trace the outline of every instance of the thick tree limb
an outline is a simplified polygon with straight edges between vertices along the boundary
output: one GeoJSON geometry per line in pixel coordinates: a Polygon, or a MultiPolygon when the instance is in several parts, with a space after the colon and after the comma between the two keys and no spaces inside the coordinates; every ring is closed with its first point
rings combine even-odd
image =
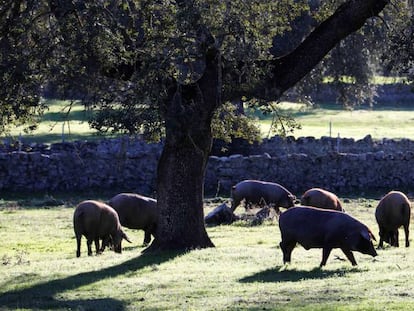
{"type": "Polygon", "coordinates": [[[367,19],[378,15],[390,1],[388,0],[349,0],[339,7],[333,15],[323,22],[291,53],[283,57],[274,60],[272,76],[266,83],[255,90],[256,96],[274,100],[279,98],[285,91],[293,86],[298,82],[318,64],[329,51],[343,39],[359,29],[363,26],[367,19]]]}

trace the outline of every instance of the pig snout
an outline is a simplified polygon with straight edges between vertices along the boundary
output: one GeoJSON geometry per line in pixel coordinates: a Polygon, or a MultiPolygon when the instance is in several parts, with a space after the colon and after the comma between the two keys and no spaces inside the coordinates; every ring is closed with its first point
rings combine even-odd
{"type": "Polygon", "coordinates": [[[377,255],[377,253],[372,243],[367,243],[369,244],[365,246],[367,247],[361,249],[361,252],[365,254],[370,255],[374,257],[378,256],[377,255]]]}
{"type": "Polygon", "coordinates": [[[357,246],[355,250],[356,250],[362,253],[370,255],[374,257],[377,256],[377,253],[371,239],[371,235],[369,233],[365,232],[364,232],[362,233],[361,233],[359,241],[357,246]]]}

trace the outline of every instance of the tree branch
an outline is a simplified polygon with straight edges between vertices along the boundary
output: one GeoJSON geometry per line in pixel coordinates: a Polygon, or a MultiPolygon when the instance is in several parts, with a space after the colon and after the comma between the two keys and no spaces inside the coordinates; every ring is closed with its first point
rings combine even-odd
{"type": "Polygon", "coordinates": [[[283,57],[276,59],[272,62],[273,68],[272,77],[265,82],[266,85],[259,86],[255,91],[255,95],[259,95],[268,99],[276,100],[288,89],[292,87],[314,68],[333,47],[346,37],[359,29],[363,26],[367,19],[378,15],[390,1],[388,0],[349,0],[340,6],[335,13],[319,25],[295,50],[283,57]]]}

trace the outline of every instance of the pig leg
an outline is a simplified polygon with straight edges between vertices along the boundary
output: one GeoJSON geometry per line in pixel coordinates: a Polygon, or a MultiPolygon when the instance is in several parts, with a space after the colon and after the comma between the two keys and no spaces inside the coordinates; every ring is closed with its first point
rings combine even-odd
{"type": "Polygon", "coordinates": [[[404,225],[405,239],[405,246],[408,247],[409,247],[409,225],[408,223],[404,225]]]}
{"type": "Polygon", "coordinates": [[[353,266],[357,265],[357,263],[351,250],[341,248],[341,249],[348,259],[349,259],[353,266]]]}
{"type": "Polygon", "coordinates": [[[101,248],[99,249],[99,253],[103,253],[103,252],[108,244],[106,243],[108,243],[106,239],[105,238],[103,239],[102,240],[101,248]]]}
{"type": "Polygon", "coordinates": [[[397,229],[393,231],[389,231],[387,232],[389,243],[390,245],[394,247],[399,247],[399,244],[398,229],[397,229]]]}
{"type": "Polygon", "coordinates": [[[291,261],[291,254],[296,244],[296,241],[290,241],[286,243],[286,242],[282,240],[280,243],[280,246],[282,250],[283,254],[283,260],[284,264],[286,263],[290,263],[291,261]]]}
{"type": "Polygon", "coordinates": [[[100,249],[100,253],[102,253],[108,245],[109,248],[110,244],[110,236],[107,236],[102,239],[102,244],[100,249]]]}
{"type": "Polygon", "coordinates": [[[384,238],[385,240],[385,234],[386,234],[383,228],[380,227],[379,231],[380,241],[379,240],[378,248],[383,248],[384,238]]]}
{"type": "Polygon", "coordinates": [[[233,199],[231,203],[231,210],[233,211],[239,206],[241,202],[240,200],[236,198],[237,199],[233,199]]]}
{"type": "Polygon", "coordinates": [[[392,243],[391,245],[397,247],[399,247],[399,233],[397,228],[395,231],[391,232],[392,240],[391,239],[392,243]]]}
{"type": "Polygon", "coordinates": [[[144,240],[143,245],[145,246],[149,244],[151,240],[151,235],[150,230],[145,230],[144,233],[145,231],[144,236],[144,240]]]}
{"type": "Polygon", "coordinates": [[[244,207],[246,211],[249,209],[251,209],[252,203],[246,199],[244,199],[244,207]]]}
{"type": "Polygon", "coordinates": [[[328,247],[324,247],[323,250],[322,256],[322,260],[320,264],[320,267],[324,266],[325,265],[326,265],[327,260],[331,252],[332,248],[328,247]]]}
{"type": "Polygon", "coordinates": [[[77,247],[76,256],[79,257],[80,257],[80,253],[81,241],[81,236],[77,236],[76,238],[77,242],[77,247]]]}
{"type": "Polygon", "coordinates": [[[91,256],[92,254],[92,250],[91,246],[92,244],[92,240],[90,239],[88,239],[87,242],[88,256],[91,256]]]}
{"type": "Polygon", "coordinates": [[[101,254],[101,250],[99,246],[100,239],[99,238],[95,238],[94,241],[96,254],[101,254]]]}

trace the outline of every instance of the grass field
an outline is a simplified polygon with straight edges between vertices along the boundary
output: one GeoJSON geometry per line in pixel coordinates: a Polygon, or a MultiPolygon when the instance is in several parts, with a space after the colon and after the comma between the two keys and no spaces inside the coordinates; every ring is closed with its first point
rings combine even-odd
{"type": "MultiPolygon", "coordinates": [[[[397,139],[404,138],[414,139],[414,107],[408,106],[392,106],[388,105],[374,106],[374,108],[364,107],[355,108],[354,110],[344,110],[336,105],[330,104],[325,104],[315,107],[308,107],[302,104],[290,103],[285,102],[279,104],[282,111],[290,113],[302,126],[301,130],[297,130],[292,134],[296,137],[307,136],[313,136],[317,138],[324,136],[342,137],[360,139],[369,134],[374,138],[378,139],[385,138],[393,138],[397,139]]],[[[261,120],[262,133],[267,134],[270,126],[271,120],[267,119],[261,120]]]]}
{"type": "MultiPolygon", "coordinates": [[[[329,104],[322,104],[314,108],[299,104],[285,102],[280,104],[281,110],[292,115],[303,128],[294,131],[293,136],[297,137],[306,136],[313,136],[317,138],[324,136],[343,137],[360,139],[369,134],[374,138],[407,138],[414,139],[414,106],[376,106],[372,109],[365,107],[357,108],[351,111],[341,109],[337,105],[329,104]]],[[[62,101],[51,101],[49,110],[45,113],[39,128],[30,135],[24,134],[22,128],[14,128],[11,134],[16,138],[21,134],[24,142],[42,142],[46,143],[61,142],[62,138],[68,141],[103,138],[94,130],[89,128],[87,120],[90,112],[85,112],[80,102],[74,105],[69,114],[64,108],[69,103],[62,101]]],[[[267,136],[271,122],[271,118],[261,116],[258,120],[263,136],[267,136]]]]}
{"type": "Polygon", "coordinates": [[[24,126],[13,128],[11,132],[12,137],[17,138],[21,137],[24,142],[54,143],[56,142],[82,140],[93,140],[103,138],[96,130],[90,128],[87,121],[91,112],[85,111],[84,106],[79,102],[74,102],[69,111],[70,101],[48,100],[49,109],[45,111],[41,119],[36,130],[29,134],[24,133],[24,126]]]}
{"type": "MultiPolygon", "coordinates": [[[[141,255],[143,235],[142,231],[125,230],[134,243],[124,245],[123,254],[116,254],[108,250],[99,256],[86,257],[86,243],[83,239],[81,258],[74,257],[76,248],[72,225],[72,218],[75,199],[65,200],[66,205],[50,208],[41,205],[41,201],[0,201],[0,229],[2,236],[0,247],[0,310],[412,310],[414,306],[414,247],[386,248],[378,251],[379,255],[375,258],[354,252],[358,265],[353,268],[338,249],[333,251],[326,266],[320,269],[321,249],[315,249],[307,251],[299,246],[293,251],[291,264],[284,266],[282,262],[282,253],[279,247],[280,233],[276,221],[269,221],[257,227],[242,221],[229,225],[208,227],[208,234],[217,247],[182,253],[163,253],[155,255],[141,255]]],[[[343,205],[347,211],[371,227],[377,235],[378,231],[374,216],[377,199],[358,198],[343,205]]],[[[214,206],[206,204],[206,213],[214,206]]],[[[403,244],[403,234],[400,230],[400,244],[403,244]]],[[[237,213],[244,212],[240,207],[237,213]]]]}
{"type": "MultiPolygon", "coordinates": [[[[386,248],[378,251],[379,256],[375,258],[354,252],[358,266],[353,268],[340,251],[333,251],[325,267],[319,268],[322,252],[318,249],[306,251],[300,245],[293,251],[291,265],[283,265],[280,247],[280,233],[276,221],[270,221],[258,226],[242,221],[227,226],[207,227],[208,233],[216,247],[182,253],[163,253],[155,255],[141,255],[143,231],[126,230],[133,243],[124,243],[124,252],[119,255],[107,250],[100,256],[86,257],[86,241],[82,241],[82,254],[80,258],[75,257],[76,246],[72,223],[73,209],[81,197],[59,197],[65,204],[57,207],[48,207],[44,199],[24,196],[20,199],[1,197],[0,202],[0,310],[249,310],[414,310],[414,247],[386,248]]],[[[322,105],[314,109],[291,103],[283,103],[281,108],[293,115],[303,127],[294,136],[335,136],[361,138],[369,134],[376,138],[414,138],[414,109],[409,107],[384,106],[350,111],[343,111],[332,105],[322,105]]],[[[63,131],[65,141],[102,138],[90,129],[86,120],[88,116],[81,105],[74,106],[68,116],[62,109],[65,103],[53,101],[50,110],[46,112],[38,130],[29,136],[23,134],[22,138],[28,142],[60,142],[63,131]]],[[[378,198],[353,198],[343,206],[352,215],[366,223],[378,236],[374,213],[378,198]]],[[[264,136],[268,131],[270,121],[263,118],[260,122],[264,136]]],[[[17,137],[23,130],[18,128],[11,133],[17,137]]],[[[400,246],[404,236],[400,229],[400,246]]],[[[206,205],[206,213],[214,206],[206,205]]],[[[95,195],[94,199],[108,199],[95,195]]]]}

